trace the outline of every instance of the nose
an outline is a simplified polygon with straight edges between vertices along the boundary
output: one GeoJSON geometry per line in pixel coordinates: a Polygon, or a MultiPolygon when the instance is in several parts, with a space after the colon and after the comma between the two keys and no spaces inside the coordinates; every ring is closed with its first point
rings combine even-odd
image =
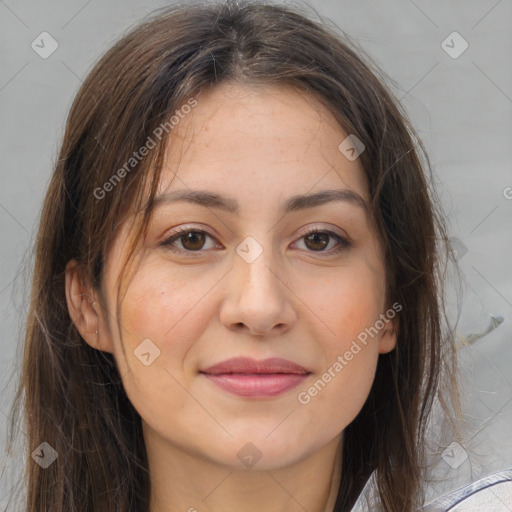
{"type": "Polygon", "coordinates": [[[250,334],[270,336],[282,334],[291,328],[297,317],[292,301],[293,292],[286,283],[283,267],[269,249],[265,249],[251,264],[235,253],[233,267],[227,277],[228,281],[226,295],[221,305],[220,318],[221,323],[230,330],[240,332],[246,329],[250,334]]]}

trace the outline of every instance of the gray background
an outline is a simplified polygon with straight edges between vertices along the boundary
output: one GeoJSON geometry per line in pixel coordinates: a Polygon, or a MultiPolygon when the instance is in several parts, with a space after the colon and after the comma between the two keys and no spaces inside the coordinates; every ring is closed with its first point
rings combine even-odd
{"type": "MultiPolygon", "coordinates": [[[[458,251],[459,263],[464,273],[465,287],[458,330],[462,337],[486,330],[492,315],[502,315],[504,323],[468,348],[461,349],[465,378],[463,389],[468,427],[462,448],[450,448],[447,456],[438,458],[433,474],[443,480],[428,487],[431,497],[492,472],[512,466],[512,269],[512,173],[511,169],[512,135],[512,0],[435,0],[427,1],[393,0],[315,1],[309,2],[321,15],[330,18],[361,45],[394,81],[396,94],[401,98],[428,150],[436,175],[436,182],[458,251]],[[456,30],[468,44],[467,50],[455,59],[443,49],[442,42],[456,30]]],[[[0,0],[0,146],[1,150],[0,189],[0,390],[0,442],[4,442],[14,380],[19,362],[19,339],[27,303],[27,274],[23,272],[34,238],[41,204],[63,132],[65,119],[75,93],[94,61],[125,30],[154,9],[168,4],[164,1],[53,0],[48,2],[0,0]],[[52,55],[43,60],[30,45],[45,30],[60,45],[52,55]]],[[[450,37],[444,47],[453,53],[461,49],[461,42],[450,37]]],[[[0,506],[9,484],[5,476],[0,489],[0,506]]],[[[453,441],[449,436],[442,439],[442,449],[453,441]]],[[[451,299],[451,310],[455,316],[457,299],[451,299]]],[[[13,459],[21,466],[21,455],[13,459]]]]}

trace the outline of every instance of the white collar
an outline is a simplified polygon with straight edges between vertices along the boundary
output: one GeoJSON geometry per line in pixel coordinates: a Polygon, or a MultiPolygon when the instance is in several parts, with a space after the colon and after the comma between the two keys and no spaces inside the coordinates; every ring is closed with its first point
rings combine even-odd
{"type": "MultiPolygon", "coordinates": [[[[477,504],[484,499],[486,506],[485,510],[503,510],[503,503],[512,504],[512,468],[495,473],[442,496],[421,508],[419,512],[445,512],[455,510],[462,512],[481,512],[482,507],[477,504]],[[490,487],[494,488],[493,492],[489,492],[490,487]],[[497,495],[501,492],[501,498],[497,495]]],[[[370,477],[350,512],[376,512],[380,509],[376,481],[376,470],[370,477]]],[[[334,502],[331,507],[327,512],[333,512],[334,502]]]]}

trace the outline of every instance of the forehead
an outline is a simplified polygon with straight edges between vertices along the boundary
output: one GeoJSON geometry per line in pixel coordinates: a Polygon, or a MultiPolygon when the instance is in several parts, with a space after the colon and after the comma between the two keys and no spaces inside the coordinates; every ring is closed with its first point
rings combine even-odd
{"type": "Polygon", "coordinates": [[[350,161],[337,148],[347,136],[332,113],[312,95],[287,86],[250,86],[233,83],[227,83],[202,92],[196,97],[197,105],[187,114],[183,116],[171,132],[160,189],[160,193],[184,187],[228,191],[233,195],[249,194],[253,197],[279,198],[297,193],[304,193],[329,188],[352,189],[367,200],[368,196],[365,174],[358,160],[350,161]]]}

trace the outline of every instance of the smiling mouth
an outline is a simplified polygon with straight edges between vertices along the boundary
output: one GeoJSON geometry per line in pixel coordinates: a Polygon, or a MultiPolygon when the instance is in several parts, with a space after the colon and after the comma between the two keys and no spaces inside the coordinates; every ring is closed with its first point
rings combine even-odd
{"type": "Polygon", "coordinates": [[[258,361],[250,358],[244,357],[240,358],[233,358],[217,364],[199,372],[219,388],[232,394],[248,398],[274,397],[293,389],[304,381],[312,373],[303,367],[290,361],[279,358],[270,358],[262,361],[258,361]]]}

